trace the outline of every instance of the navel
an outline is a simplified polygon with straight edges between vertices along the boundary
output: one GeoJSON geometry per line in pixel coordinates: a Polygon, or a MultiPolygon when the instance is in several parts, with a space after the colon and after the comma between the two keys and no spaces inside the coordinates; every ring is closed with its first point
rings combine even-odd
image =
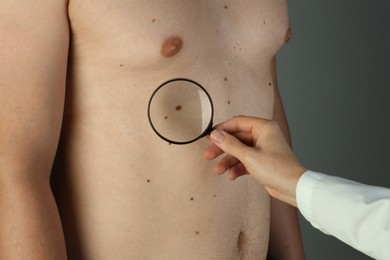
{"type": "Polygon", "coordinates": [[[242,231],[241,231],[238,236],[237,240],[237,244],[238,250],[240,253],[244,253],[247,241],[247,239],[245,233],[242,231]]]}
{"type": "Polygon", "coordinates": [[[177,54],[181,49],[183,45],[183,42],[181,38],[176,36],[172,36],[174,37],[167,38],[164,42],[161,49],[161,55],[164,57],[168,58],[173,56],[177,54]]]}

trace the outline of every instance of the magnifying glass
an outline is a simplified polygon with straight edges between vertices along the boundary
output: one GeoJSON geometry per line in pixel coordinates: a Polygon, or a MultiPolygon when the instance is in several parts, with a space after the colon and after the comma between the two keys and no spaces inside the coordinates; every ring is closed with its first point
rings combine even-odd
{"type": "Polygon", "coordinates": [[[149,122],[153,130],[159,137],[168,142],[174,144],[189,144],[209,134],[212,130],[213,118],[214,110],[212,101],[210,96],[205,89],[198,83],[192,80],[184,78],[174,78],[163,83],[155,90],[150,98],[148,106],[148,116],[149,122]]]}

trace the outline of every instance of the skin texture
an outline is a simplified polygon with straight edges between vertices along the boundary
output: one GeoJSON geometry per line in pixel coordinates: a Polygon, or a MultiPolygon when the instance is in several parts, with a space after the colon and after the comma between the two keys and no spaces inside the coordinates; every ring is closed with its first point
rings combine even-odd
{"type": "Polygon", "coordinates": [[[277,120],[286,125],[277,86],[274,59],[277,52],[285,42],[286,31],[289,26],[286,1],[282,0],[254,0],[218,2],[169,0],[162,3],[150,0],[137,1],[43,0],[34,3],[24,0],[0,1],[0,76],[0,240],[0,252],[7,259],[89,259],[263,259],[269,253],[280,259],[301,259],[303,254],[298,223],[291,210],[271,202],[265,189],[248,175],[232,183],[211,174],[214,163],[203,160],[202,151],[209,145],[206,139],[184,146],[169,145],[155,135],[147,122],[146,110],[149,97],[157,86],[171,78],[182,77],[194,79],[205,87],[213,99],[215,110],[214,123],[222,122],[235,115],[243,114],[277,120]]]}

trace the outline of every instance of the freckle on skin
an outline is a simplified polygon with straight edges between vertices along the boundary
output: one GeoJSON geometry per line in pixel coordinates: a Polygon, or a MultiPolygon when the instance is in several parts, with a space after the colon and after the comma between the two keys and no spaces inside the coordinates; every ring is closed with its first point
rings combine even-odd
{"type": "Polygon", "coordinates": [[[172,36],[172,37],[166,39],[163,44],[161,48],[161,54],[162,56],[167,58],[171,57],[175,55],[182,49],[183,43],[182,39],[181,38],[176,36],[172,36]]]}
{"type": "Polygon", "coordinates": [[[123,67],[123,64],[119,64],[120,67],[123,67]]]}
{"type": "Polygon", "coordinates": [[[156,21],[156,19],[154,17],[152,20],[152,23],[155,23],[156,21]]]}
{"type": "Polygon", "coordinates": [[[195,231],[195,234],[198,235],[201,233],[199,231],[195,231]]]}
{"type": "Polygon", "coordinates": [[[189,199],[192,201],[194,201],[194,198],[192,197],[189,199]]]}
{"type": "Polygon", "coordinates": [[[148,179],[147,182],[150,183],[150,179],[148,179]]]}
{"type": "Polygon", "coordinates": [[[226,77],[224,77],[224,81],[228,81],[228,78],[226,77]]]}
{"type": "Polygon", "coordinates": [[[180,105],[176,106],[175,110],[176,108],[176,111],[179,111],[183,108],[181,107],[183,106],[180,105]]]}
{"type": "Polygon", "coordinates": [[[231,104],[231,102],[229,101],[226,103],[231,104]]]}
{"type": "Polygon", "coordinates": [[[224,5],[224,9],[228,9],[228,6],[226,5],[224,5]]]}

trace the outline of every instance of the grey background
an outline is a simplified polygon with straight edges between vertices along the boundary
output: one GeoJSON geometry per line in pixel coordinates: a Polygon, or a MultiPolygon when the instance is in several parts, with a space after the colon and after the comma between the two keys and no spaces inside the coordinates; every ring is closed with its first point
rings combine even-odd
{"type": "MultiPolygon", "coordinates": [[[[373,1],[365,0],[328,0],[324,1],[306,0],[289,0],[289,11],[293,38],[277,55],[279,86],[290,126],[294,149],[299,158],[308,168],[370,184],[390,187],[390,172],[389,168],[390,154],[390,3],[386,0],[373,1]]],[[[316,230],[301,216],[301,224],[307,260],[370,259],[341,242],[316,230]]]]}

